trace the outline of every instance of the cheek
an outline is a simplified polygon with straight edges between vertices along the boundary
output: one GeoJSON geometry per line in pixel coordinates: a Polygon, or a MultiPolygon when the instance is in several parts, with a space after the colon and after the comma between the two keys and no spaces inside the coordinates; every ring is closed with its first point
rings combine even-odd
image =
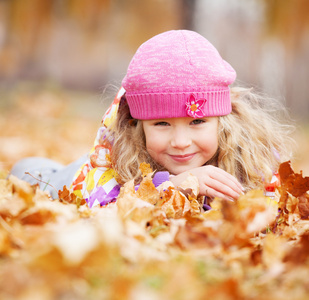
{"type": "Polygon", "coordinates": [[[210,144],[212,147],[217,149],[218,147],[218,138],[217,134],[214,134],[211,140],[210,144]]]}
{"type": "Polygon", "coordinates": [[[218,118],[217,121],[214,126],[211,132],[211,139],[210,143],[212,146],[212,147],[217,149],[219,145],[218,136],[218,118]]]}
{"type": "Polygon", "coordinates": [[[207,138],[203,139],[200,140],[200,147],[204,149],[206,153],[207,152],[210,152],[214,154],[217,150],[219,145],[218,139],[217,132],[213,132],[212,134],[209,134],[208,133],[207,138]]]}
{"type": "Polygon", "coordinates": [[[153,131],[152,130],[148,130],[144,128],[144,132],[146,141],[146,149],[150,156],[154,158],[155,153],[157,152],[160,146],[158,145],[160,145],[157,134],[153,131]]]}
{"type": "Polygon", "coordinates": [[[156,155],[162,151],[162,144],[160,140],[157,135],[152,134],[151,136],[146,137],[146,149],[149,154],[150,154],[154,159],[156,155]]]}

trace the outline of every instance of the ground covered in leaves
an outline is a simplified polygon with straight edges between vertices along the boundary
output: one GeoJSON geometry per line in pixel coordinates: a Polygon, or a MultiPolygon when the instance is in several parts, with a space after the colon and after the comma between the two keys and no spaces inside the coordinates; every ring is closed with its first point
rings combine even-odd
{"type": "Polygon", "coordinates": [[[0,179],[0,299],[204,299],[208,297],[216,299],[307,299],[309,292],[309,193],[309,178],[293,172],[288,162],[280,167],[282,183],[274,200],[263,196],[263,191],[252,191],[240,197],[237,202],[213,201],[212,210],[205,212],[201,210],[196,179],[190,176],[177,190],[171,183],[164,183],[158,192],[151,183],[151,174],[146,171],[139,190],[135,192],[133,182],[128,182],[122,189],[118,201],[104,208],[89,209],[83,202],[70,195],[66,189],[59,192],[59,200],[52,201],[47,194],[12,176],[0,179]]]}
{"type": "MultiPolygon", "coordinates": [[[[276,192],[275,199],[264,197],[262,191],[252,191],[242,196],[235,203],[216,200],[212,202],[212,210],[207,212],[202,211],[195,177],[190,177],[177,189],[167,182],[157,191],[150,182],[151,171],[144,167],[144,178],[137,193],[133,187],[133,182],[128,182],[122,189],[118,201],[103,208],[88,209],[82,199],[77,199],[65,188],[59,192],[59,200],[53,200],[44,192],[12,176],[7,172],[13,163],[22,157],[36,155],[54,158],[66,164],[88,151],[94,138],[104,106],[98,96],[95,100],[89,95],[89,102],[82,101],[79,95],[69,94],[54,88],[35,90],[22,86],[6,96],[10,103],[1,103],[0,125],[3,129],[0,134],[1,147],[0,154],[0,299],[195,299],[307,299],[309,294],[309,178],[293,170],[288,162],[281,165],[280,170],[282,184],[276,192]],[[102,112],[96,109],[98,103],[102,106],[102,112]]],[[[305,159],[308,145],[305,139],[302,144],[305,159]]],[[[307,161],[303,159],[297,168],[304,166],[307,174],[307,161]]]]}

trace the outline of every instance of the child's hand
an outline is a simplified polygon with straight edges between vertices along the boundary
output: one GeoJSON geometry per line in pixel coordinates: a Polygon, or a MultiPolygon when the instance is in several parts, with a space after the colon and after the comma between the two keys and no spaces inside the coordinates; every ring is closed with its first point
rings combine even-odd
{"type": "Polygon", "coordinates": [[[187,172],[182,173],[172,177],[170,179],[174,184],[176,186],[180,185],[184,181],[188,175],[190,173],[198,178],[199,183],[200,187],[200,195],[210,197],[217,197],[222,198],[228,200],[233,200],[238,198],[243,191],[243,188],[236,178],[220,168],[209,165],[208,166],[204,166],[193,169],[187,172]]]}

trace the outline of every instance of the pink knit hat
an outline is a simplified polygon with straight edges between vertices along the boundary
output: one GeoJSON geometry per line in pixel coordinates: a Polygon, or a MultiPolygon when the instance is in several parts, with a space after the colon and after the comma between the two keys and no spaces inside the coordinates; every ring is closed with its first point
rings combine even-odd
{"type": "Polygon", "coordinates": [[[150,39],[140,46],[130,63],[127,73],[122,82],[122,86],[126,91],[126,97],[132,117],[138,119],[153,119],[183,117],[189,116],[195,118],[228,115],[231,111],[229,85],[233,83],[236,77],[236,72],[227,62],[223,60],[218,52],[210,42],[196,32],[184,30],[177,30],[162,33],[150,39]]]}

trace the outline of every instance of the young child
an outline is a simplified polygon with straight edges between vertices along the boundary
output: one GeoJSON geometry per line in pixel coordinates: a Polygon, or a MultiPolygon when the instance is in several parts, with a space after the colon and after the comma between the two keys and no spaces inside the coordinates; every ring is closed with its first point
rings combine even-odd
{"type": "MultiPolygon", "coordinates": [[[[212,44],[196,32],[184,30],[176,30],[159,34],[142,44],[131,61],[117,96],[104,116],[91,153],[75,175],[71,188],[76,195],[87,200],[88,206],[103,205],[115,201],[123,184],[134,178],[137,185],[141,179],[140,163],[146,162],[156,171],[153,180],[156,187],[169,179],[176,186],[185,180],[189,173],[197,177],[200,185],[200,195],[210,197],[219,197],[230,200],[237,199],[243,191],[254,188],[261,188],[270,183],[280,163],[291,158],[290,146],[291,140],[287,134],[288,127],[277,121],[276,110],[281,110],[278,102],[255,95],[250,89],[228,87],[236,80],[236,72],[219,54],[212,44]]],[[[59,173],[56,169],[52,175],[61,178],[62,167],[59,173]]],[[[81,165],[79,160],[71,170],[81,165]]]]}

